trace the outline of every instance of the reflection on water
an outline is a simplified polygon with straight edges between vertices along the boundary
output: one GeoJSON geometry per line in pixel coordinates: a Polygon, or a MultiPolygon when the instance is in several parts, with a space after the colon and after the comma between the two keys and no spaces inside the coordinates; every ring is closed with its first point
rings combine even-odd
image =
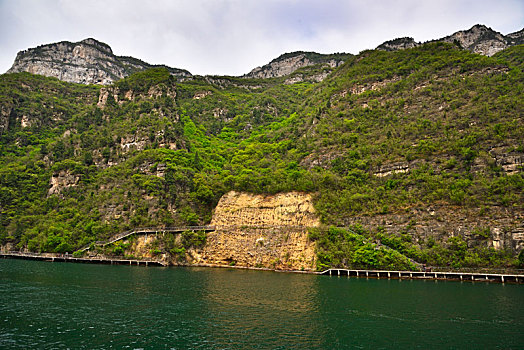
{"type": "Polygon", "coordinates": [[[268,348],[277,348],[289,343],[296,347],[307,348],[318,348],[324,342],[323,335],[324,328],[319,322],[318,295],[318,276],[243,270],[229,270],[222,269],[206,273],[205,286],[203,293],[203,297],[206,303],[206,321],[202,328],[202,332],[208,332],[210,339],[226,346],[240,343],[252,348],[263,345],[268,348]]]}
{"type": "Polygon", "coordinates": [[[412,347],[431,348],[471,348],[472,343],[487,348],[524,348],[524,287],[520,285],[424,281],[410,281],[363,279],[228,269],[194,268],[163,268],[69,264],[0,259],[0,348],[134,348],[223,349],[252,348],[291,349],[372,348],[412,347]]]}

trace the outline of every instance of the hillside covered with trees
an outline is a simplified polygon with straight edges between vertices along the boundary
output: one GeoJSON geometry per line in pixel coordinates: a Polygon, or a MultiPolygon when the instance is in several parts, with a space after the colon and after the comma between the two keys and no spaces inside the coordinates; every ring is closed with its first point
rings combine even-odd
{"type": "Polygon", "coordinates": [[[455,44],[437,42],[394,52],[371,50],[350,57],[320,82],[306,78],[322,71],[322,64],[302,68],[291,74],[302,77],[299,82],[290,83],[290,76],[267,79],[231,77],[194,77],[178,83],[165,67],[135,73],[106,87],[68,83],[27,73],[0,75],[0,245],[37,252],[71,252],[83,246],[135,227],[209,224],[213,210],[221,196],[231,190],[254,193],[305,192],[314,194],[315,206],[325,227],[311,232],[309,237],[318,243],[319,268],[330,266],[392,266],[376,248],[384,245],[400,254],[390,257],[407,265],[407,258],[436,266],[469,267],[518,267],[524,265],[524,197],[524,77],[524,45],[510,47],[489,58],[460,49],[455,44]],[[420,234],[426,225],[415,212],[435,212],[431,220],[443,223],[439,233],[420,234]],[[458,234],[449,231],[445,223],[466,228],[458,234]],[[458,222],[458,213],[465,213],[469,223],[458,222]],[[409,223],[394,228],[396,221],[409,223]]]}

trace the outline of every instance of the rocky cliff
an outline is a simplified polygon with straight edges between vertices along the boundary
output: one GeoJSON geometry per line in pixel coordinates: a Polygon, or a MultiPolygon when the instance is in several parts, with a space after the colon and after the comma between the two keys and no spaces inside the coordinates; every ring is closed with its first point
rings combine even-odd
{"type": "Polygon", "coordinates": [[[216,207],[211,224],[216,227],[216,231],[208,232],[205,245],[198,247],[189,247],[185,254],[185,259],[169,254],[166,242],[170,240],[179,247],[183,239],[181,234],[164,233],[139,235],[134,235],[122,242],[126,248],[125,254],[129,256],[160,259],[168,264],[211,265],[277,269],[282,270],[314,270],[316,261],[315,244],[309,240],[307,228],[319,226],[320,222],[314,209],[310,195],[298,192],[282,193],[274,195],[256,195],[231,191],[223,196],[216,207]]]}
{"type": "Polygon", "coordinates": [[[462,237],[467,244],[468,248],[472,248],[476,246],[511,251],[518,253],[524,249],[524,216],[522,212],[514,208],[493,207],[488,210],[484,208],[470,208],[452,207],[436,203],[426,208],[412,208],[403,212],[391,213],[379,215],[347,218],[345,225],[362,224],[366,229],[375,230],[380,227],[390,234],[407,234],[414,243],[422,245],[429,241],[444,242],[450,237],[462,237]]]}
{"type": "MultiPolygon", "coordinates": [[[[524,29],[517,32],[504,35],[490,28],[483,25],[477,24],[468,30],[464,30],[456,32],[450,35],[433,41],[439,41],[459,44],[463,48],[475,53],[490,56],[510,46],[524,44],[524,29]]],[[[413,38],[405,37],[384,42],[376,48],[380,50],[392,51],[420,46],[421,42],[415,42],[413,38]]]]}
{"type": "Polygon", "coordinates": [[[345,62],[343,61],[352,55],[348,54],[339,54],[325,55],[312,52],[299,52],[286,53],[273,60],[269,63],[261,67],[257,67],[243,77],[250,78],[273,78],[285,76],[290,74],[301,68],[316,65],[333,69],[345,62]]]}
{"type": "Polygon", "coordinates": [[[377,49],[387,51],[392,51],[411,48],[421,45],[415,41],[412,37],[402,37],[404,38],[399,38],[387,41],[378,46],[377,49]]]}
{"type": "Polygon", "coordinates": [[[484,55],[491,56],[511,45],[511,41],[503,35],[483,25],[474,25],[471,29],[457,32],[449,36],[439,39],[439,41],[448,42],[452,43],[457,41],[461,46],[461,47],[470,51],[484,55]]]}
{"type": "MultiPolygon", "coordinates": [[[[66,41],[31,48],[18,53],[14,63],[7,73],[25,72],[58,78],[63,81],[86,84],[99,84],[106,85],[125,77],[134,72],[154,67],[154,66],[132,57],[114,55],[110,46],[94,39],[90,38],[74,43],[66,41]]],[[[298,51],[284,54],[265,65],[254,69],[242,77],[262,79],[288,76],[305,67],[318,67],[289,78],[285,83],[290,84],[307,80],[318,82],[326,78],[330,72],[339,66],[352,55],[344,53],[328,54],[322,54],[311,52],[298,51]]],[[[454,42],[473,52],[490,56],[512,45],[519,45],[524,43],[524,29],[517,32],[504,35],[483,25],[475,25],[471,29],[458,32],[434,41],[454,42]]],[[[377,49],[391,51],[415,47],[421,45],[412,38],[406,37],[387,41],[377,47],[377,49]]],[[[188,71],[174,68],[167,67],[170,73],[180,79],[188,78],[192,76],[188,71]]]]}
{"type": "Polygon", "coordinates": [[[216,226],[217,230],[208,234],[206,245],[201,251],[192,252],[192,262],[204,264],[233,265],[249,267],[257,267],[300,270],[310,270],[315,268],[315,244],[309,241],[307,227],[318,226],[320,223],[312,203],[312,197],[308,194],[295,192],[272,195],[255,195],[231,191],[223,196],[216,207],[211,224],[216,226]]]}
{"type": "MultiPolygon", "coordinates": [[[[90,38],[74,43],[65,41],[36,47],[21,51],[17,55],[14,63],[7,73],[27,72],[57,78],[63,81],[85,84],[99,84],[106,85],[125,77],[136,71],[152,68],[154,66],[132,57],[123,57],[114,55],[110,46],[94,39],[90,38]]],[[[188,71],[172,68],[168,68],[172,74],[180,78],[192,76],[188,71]]]]}

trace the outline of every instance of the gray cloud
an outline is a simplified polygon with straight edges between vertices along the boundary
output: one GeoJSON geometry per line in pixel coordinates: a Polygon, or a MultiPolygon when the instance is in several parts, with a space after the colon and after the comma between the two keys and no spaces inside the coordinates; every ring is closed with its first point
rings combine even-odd
{"type": "Polygon", "coordinates": [[[195,74],[216,74],[239,75],[268,62],[282,53],[298,50],[310,50],[324,53],[341,52],[357,53],[362,50],[372,48],[387,40],[403,36],[411,36],[420,42],[444,36],[481,22],[504,34],[522,29],[524,25],[524,3],[520,0],[447,0],[433,1],[411,0],[344,0],[190,0],[186,1],[154,0],[107,1],[97,0],[0,0],[0,71],[5,72],[13,62],[17,51],[43,44],[65,40],[78,41],[88,37],[93,37],[110,45],[116,54],[133,56],[149,62],[187,69],[195,74]]]}

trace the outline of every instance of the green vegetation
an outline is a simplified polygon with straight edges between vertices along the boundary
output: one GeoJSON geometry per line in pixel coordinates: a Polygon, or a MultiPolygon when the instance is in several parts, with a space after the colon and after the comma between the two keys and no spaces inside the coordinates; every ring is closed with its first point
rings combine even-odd
{"type": "Polygon", "coordinates": [[[324,230],[314,228],[310,230],[309,238],[317,243],[317,270],[324,270],[332,267],[349,268],[374,269],[407,270],[416,270],[418,267],[405,256],[395,250],[369,242],[361,227],[354,227],[354,230],[331,227],[324,230]]]}
{"type": "MultiPolygon", "coordinates": [[[[284,84],[286,77],[264,80],[223,77],[197,77],[177,84],[167,69],[160,67],[134,74],[106,88],[108,100],[98,105],[101,89],[97,86],[76,85],[26,73],[0,75],[0,244],[33,251],[66,252],[137,226],[197,225],[210,222],[212,210],[222,195],[231,190],[270,194],[294,190],[315,193],[315,205],[325,226],[347,226],[350,218],[405,213],[410,209],[435,204],[451,208],[483,208],[485,214],[492,208],[502,208],[521,213],[524,208],[524,176],[521,168],[511,172],[504,169],[503,157],[524,155],[524,74],[522,70],[522,46],[512,47],[490,58],[460,50],[452,44],[434,43],[396,52],[366,51],[350,58],[320,83],[284,84]],[[393,164],[409,170],[386,174],[393,164]]],[[[492,251],[481,231],[484,246],[474,247],[456,237],[433,243],[386,235],[381,229],[374,233],[332,229],[311,234],[319,243],[319,268],[330,266],[414,268],[409,258],[432,265],[469,266],[504,266],[523,263],[507,251],[492,251]]],[[[188,246],[183,243],[170,246],[168,251],[182,258],[188,246]]],[[[320,67],[306,67],[295,74],[318,74],[320,67]]],[[[186,244],[202,244],[202,238],[188,237],[186,244]]]]}
{"type": "Polygon", "coordinates": [[[186,260],[186,251],[191,248],[200,248],[204,246],[207,238],[207,235],[205,231],[194,231],[188,230],[183,232],[179,237],[170,234],[164,237],[160,238],[160,241],[163,245],[163,250],[169,253],[179,261],[184,263],[186,260]]]}

